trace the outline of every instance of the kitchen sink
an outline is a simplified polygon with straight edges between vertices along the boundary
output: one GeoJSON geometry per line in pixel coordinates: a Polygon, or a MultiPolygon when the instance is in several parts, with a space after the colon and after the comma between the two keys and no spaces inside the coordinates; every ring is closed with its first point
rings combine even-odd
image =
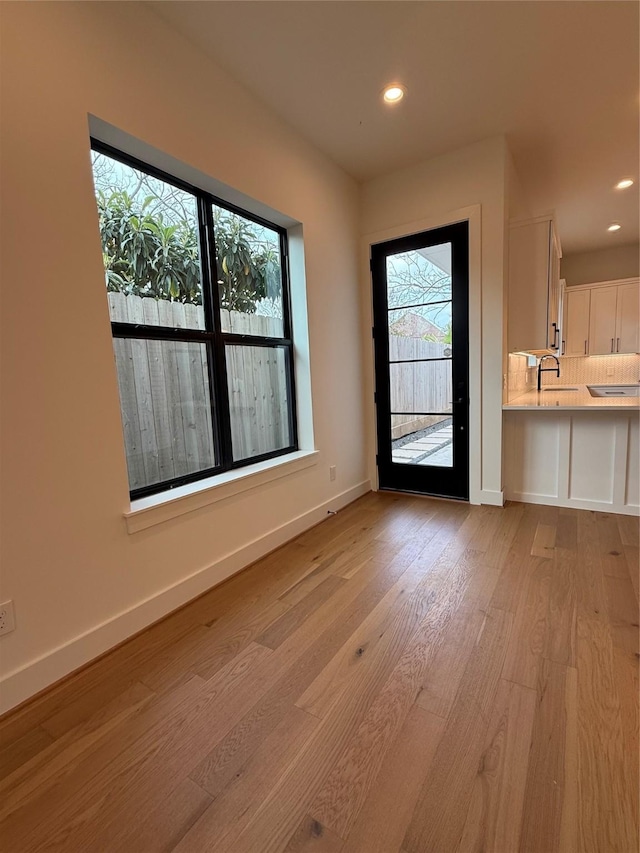
{"type": "Polygon", "coordinates": [[[541,390],[548,392],[573,391],[578,391],[577,387],[553,386],[549,386],[541,390]]]}
{"type": "Polygon", "coordinates": [[[640,384],[632,384],[628,385],[595,385],[587,386],[589,393],[594,397],[636,397],[640,396],[640,384]]]}

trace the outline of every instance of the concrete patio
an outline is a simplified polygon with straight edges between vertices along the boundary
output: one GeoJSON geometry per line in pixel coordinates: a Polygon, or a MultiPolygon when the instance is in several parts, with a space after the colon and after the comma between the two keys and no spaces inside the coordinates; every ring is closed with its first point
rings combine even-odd
{"type": "Polygon", "coordinates": [[[415,440],[398,447],[394,447],[392,451],[392,462],[399,464],[407,464],[452,467],[453,462],[452,426],[451,423],[415,440]]]}

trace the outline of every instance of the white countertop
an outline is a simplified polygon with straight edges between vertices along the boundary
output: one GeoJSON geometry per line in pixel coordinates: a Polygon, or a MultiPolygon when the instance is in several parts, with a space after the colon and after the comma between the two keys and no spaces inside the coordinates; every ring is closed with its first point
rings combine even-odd
{"type": "Polygon", "coordinates": [[[503,411],[550,410],[561,410],[570,411],[585,410],[618,411],[625,409],[640,411],[640,397],[593,397],[589,392],[586,385],[575,385],[576,391],[553,390],[553,386],[548,386],[541,391],[529,391],[513,399],[509,404],[503,405],[503,411]]]}

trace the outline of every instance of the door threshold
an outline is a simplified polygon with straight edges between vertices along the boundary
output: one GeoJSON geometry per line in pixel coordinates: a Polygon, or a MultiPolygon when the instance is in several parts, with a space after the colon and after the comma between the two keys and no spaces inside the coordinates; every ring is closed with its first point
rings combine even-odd
{"type": "Polygon", "coordinates": [[[378,491],[390,494],[407,495],[433,500],[446,501],[459,504],[462,503],[469,503],[469,499],[435,494],[408,490],[403,490],[391,488],[379,487],[378,491]]]}

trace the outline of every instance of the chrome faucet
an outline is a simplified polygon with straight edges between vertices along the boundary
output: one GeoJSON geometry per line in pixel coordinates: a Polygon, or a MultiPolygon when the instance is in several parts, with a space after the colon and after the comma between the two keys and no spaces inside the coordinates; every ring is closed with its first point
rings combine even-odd
{"type": "Polygon", "coordinates": [[[556,372],[556,377],[560,378],[560,367],[558,358],[555,355],[549,354],[541,356],[538,366],[537,381],[537,390],[541,392],[541,376],[542,372],[556,372]],[[556,363],[556,368],[543,368],[542,364],[545,358],[553,358],[556,363]]]}

